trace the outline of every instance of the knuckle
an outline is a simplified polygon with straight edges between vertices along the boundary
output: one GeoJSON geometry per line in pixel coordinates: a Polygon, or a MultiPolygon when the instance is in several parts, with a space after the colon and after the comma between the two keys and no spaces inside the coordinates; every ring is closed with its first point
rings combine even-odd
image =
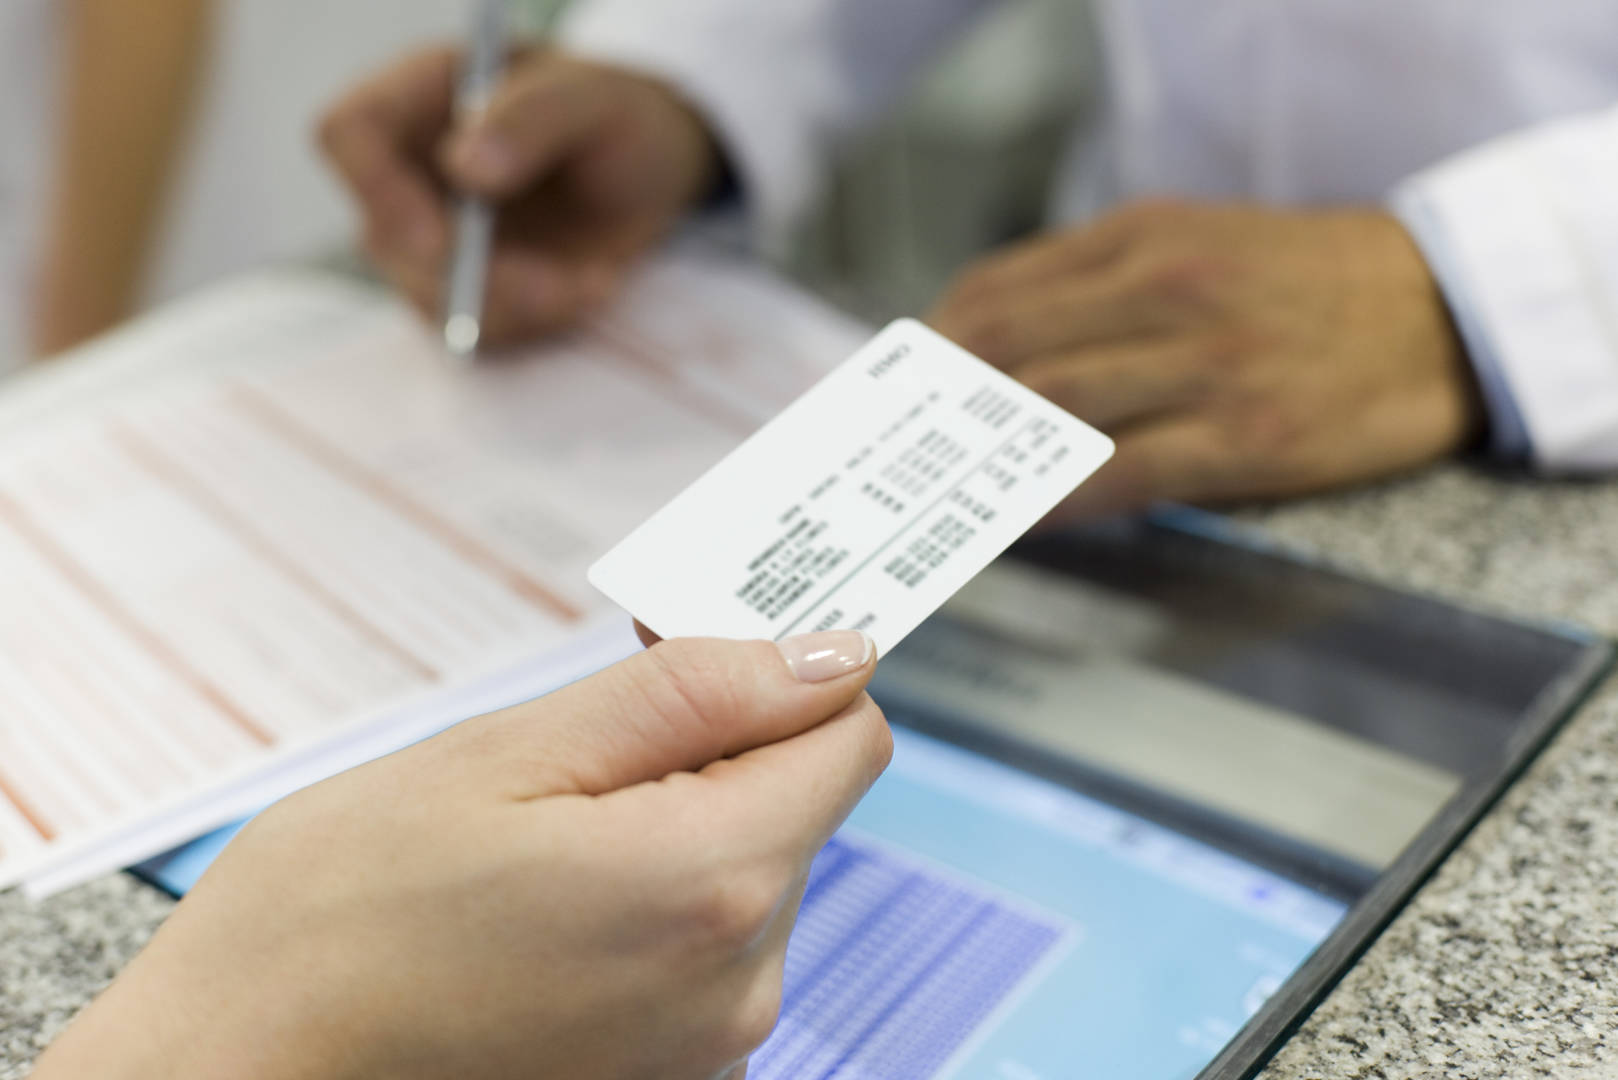
{"type": "Polygon", "coordinates": [[[729,953],[740,952],[754,944],[765,931],[783,902],[788,883],[774,870],[755,868],[717,873],[697,895],[692,915],[703,946],[729,953]]]}
{"type": "Polygon", "coordinates": [[[1229,444],[1236,449],[1241,460],[1248,462],[1253,470],[1266,476],[1279,474],[1288,468],[1303,442],[1309,429],[1302,417],[1269,396],[1248,399],[1231,411],[1227,420],[1225,434],[1229,444]]]}
{"type": "Polygon", "coordinates": [[[1198,337],[1193,346],[1197,373],[1205,379],[1218,379],[1216,383],[1205,388],[1217,389],[1220,384],[1231,386],[1233,376],[1249,368],[1261,351],[1261,338],[1254,332],[1240,326],[1222,326],[1198,337]]]}
{"type": "Polygon", "coordinates": [[[1145,289],[1160,300],[1180,308],[1209,309],[1217,306],[1222,287],[1230,276],[1231,269],[1225,260],[1216,255],[1197,251],[1172,250],[1159,253],[1146,261],[1141,273],[1145,289]]]}

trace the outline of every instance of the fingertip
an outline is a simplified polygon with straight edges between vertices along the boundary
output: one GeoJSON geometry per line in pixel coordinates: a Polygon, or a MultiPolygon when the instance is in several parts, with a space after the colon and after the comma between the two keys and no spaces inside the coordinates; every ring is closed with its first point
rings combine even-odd
{"type": "Polygon", "coordinates": [[[447,250],[447,229],[430,214],[425,216],[368,214],[360,246],[373,264],[391,281],[415,299],[428,295],[436,305],[441,289],[441,273],[447,250]]]}
{"type": "Polygon", "coordinates": [[[498,132],[485,125],[480,124],[451,133],[439,153],[439,164],[445,175],[456,188],[474,194],[497,197],[509,194],[520,178],[520,162],[508,141],[498,132]]]}
{"type": "Polygon", "coordinates": [[[652,631],[637,619],[634,623],[634,630],[643,647],[650,648],[661,642],[663,638],[652,631]]]}
{"type": "Polygon", "coordinates": [[[894,740],[892,730],[883,710],[867,693],[862,702],[862,711],[868,715],[868,749],[867,760],[871,768],[870,783],[874,783],[886,770],[891,763],[894,752],[894,740]]]}
{"type": "Polygon", "coordinates": [[[448,254],[449,240],[447,222],[429,207],[402,205],[394,208],[391,213],[377,213],[376,218],[374,243],[379,250],[387,251],[416,268],[419,272],[436,276],[448,254]]]}
{"type": "Polygon", "coordinates": [[[441,319],[442,293],[442,278],[436,265],[424,266],[400,256],[397,251],[387,251],[379,248],[368,229],[363,247],[374,269],[429,322],[441,319]]]}

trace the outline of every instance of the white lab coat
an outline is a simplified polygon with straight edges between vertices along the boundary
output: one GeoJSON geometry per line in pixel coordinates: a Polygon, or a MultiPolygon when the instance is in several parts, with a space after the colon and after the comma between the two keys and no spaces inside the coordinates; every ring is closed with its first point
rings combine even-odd
{"type": "MultiPolygon", "coordinates": [[[[1507,452],[1521,452],[1548,469],[1618,468],[1618,57],[1618,4],[1611,0],[1097,0],[1107,62],[1110,107],[1099,139],[1081,140],[1051,211],[1054,220],[1079,220],[1114,200],[1155,193],[1302,204],[1388,201],[1417,235],[1455,308],[1507,452]]],[[[582,0],[563,29],[572,50],[661,74],[705,110],[735,160],[762,236],[777,236],[811,197],[833,141],[881,109],[924,60],[994,0],[582,0]]]]}

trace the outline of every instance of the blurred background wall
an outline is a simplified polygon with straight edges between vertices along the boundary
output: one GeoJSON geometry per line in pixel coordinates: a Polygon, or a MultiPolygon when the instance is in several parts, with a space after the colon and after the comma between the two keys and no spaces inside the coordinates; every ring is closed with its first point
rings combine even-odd
{"type": "Polygon", "coordinates": [[[463,4],[455,0],[217,0],[214,44],[190,140],[176,177],[144,295],[147,303],[169,298],[225,274],[260,263],[302,257],[337,244],[351,231],[352,217],[341,189],[318,157],[312,129],[323,109],[352,83],[410,48],[463,33],[463,4]]]}
{"type": "Polygon", "coordinates": [[[54,29],[50,0],[0,0],[0,375],[20,361],[26,338],[26,309],[29,303],[31,259],[39,241],[55,110],[53,89],[54,29]]]}
{"type": "Polygon", "coordinates": [[[1092,14],[1084,0],[1007,0],[929,70],[896,111],[852,147],[831,181],[824,204],[811,216],[790,259],[790,270],[850,309],[879,320],[924,310],[960,265],[975,254],[1035,229],[1042,221],[1053,171],[1064,153],[1075,115],[1091,113],[1098,105],[1098,66],[1092,14]]]}

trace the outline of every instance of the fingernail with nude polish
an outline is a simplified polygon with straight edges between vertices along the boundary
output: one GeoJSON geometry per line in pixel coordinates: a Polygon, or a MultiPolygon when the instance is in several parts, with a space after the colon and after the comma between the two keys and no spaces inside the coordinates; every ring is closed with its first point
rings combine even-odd
{"type": "Polygon", "coordinates": [[[800,682],[814,683],[828,681],[865,668],[874,649],[874,643],[866,633],[854,630],[832,630],[786,638],[777,644],[791,672],[800,682]]]}

